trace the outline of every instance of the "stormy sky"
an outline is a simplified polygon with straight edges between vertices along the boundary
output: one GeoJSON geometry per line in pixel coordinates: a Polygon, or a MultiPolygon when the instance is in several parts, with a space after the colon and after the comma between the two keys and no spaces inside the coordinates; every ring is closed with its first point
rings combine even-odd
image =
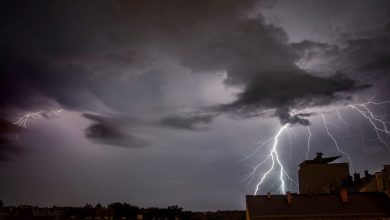
{"type": "MultiPolygon", "coordinates": [[[[329,156],[340,155],[325,129],[321,114],[326,117],[330,131],[344,151],[348,153],[353,162],[350,172],[377,171],[390,162],[390,139],[388,133],[375,130],[369,120],[349,106],[370,101],[381,102],[389,100],[390,68],[390,1],[314,0],[285,1],[261,0],[219,0],[41,1],[27,2],[14,1],[2,4],[0,27],[0,198],[6,204],[63,205],[82,205],[87,202],[107,204],[116,201],[142,206],[165,206],[175,204],[191,210],[244,209],[244,195],[252,193],[267,165],[258,170],[252,181],[242,181],[257,163],[266,157],[270,147],[264,147],[248,160],[242,160],[256,149],[258,143],[273,137],[282,125],[289,124],[287,131],[281,135],[278,148],[286,170],[292,178],[297,179],[298,164],[305,159],[309,127],[312,133],[309,159],[320,151],[329,156]],[[24,115],[35,113],[26,124],[15,123],[24,115]]],[[[390,103],[370,106],[376,117],[388,126],[390,103]]],[[[272,173],[260,192],[279,193],[276,173],[272,173]]],[[[296,185],[288,184],[288,190],[298,192],[296,185]]],[[[348,162],[344,155],[338,162],[348,162]]]]}

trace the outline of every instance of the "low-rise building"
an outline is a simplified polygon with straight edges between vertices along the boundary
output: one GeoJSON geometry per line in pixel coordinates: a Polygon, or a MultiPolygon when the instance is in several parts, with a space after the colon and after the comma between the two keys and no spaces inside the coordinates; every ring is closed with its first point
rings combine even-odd
{"type": "Polygon", "coordinates": [[[307,160],[300,164],[299,177],[299,190],[300,194],[292,194],[289,192],[285,195],[270,195],[246,196],[246,220],[269,219],[373,219],[390,220],[390,165],[385,165],[383,170],[372,175],[365,171],[365,176],[361,179],[360,174],[356,173],[352,176],[349,175],[349,170],[348,163],[331,163],[340,157],[333,157],[323,158],[321,153],[317,153],[317,157],[312,160],[307,160]]]}
{"type": "Polygon", "coordinates": [[[341,192],[340,194],[322,194],[312,195],[304,194],[270,195],[248,196],[246,198],[247,220],[274,219],[381,219],[383,220],[390,219],[390,200],[384,193],[357,193],[349,194],[345,192],[341,192]]]}
{"type": "Polygon", "coordinates": [[[335,157],[322,158],[322,153],[317,153],[317,157],[312,160],[306,160],[299,165],[300,168],[298,172],[299,180],[299,194],[312,194],[335,193],[339,189],[348,178],[349,174],[349,170],[348,163],[330,163],[339,158],[341,156],[335,157]]]}

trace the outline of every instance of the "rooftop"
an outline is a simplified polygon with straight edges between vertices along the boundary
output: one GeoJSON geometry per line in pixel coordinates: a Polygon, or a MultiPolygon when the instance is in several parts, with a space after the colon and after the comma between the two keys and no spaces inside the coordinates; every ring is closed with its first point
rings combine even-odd
{"type": "Polygon", "coordinates": [[[312,160],[306,160],[299,165],[300,166],[310,164],[326,164],[332,162],[337,159],[341,157],[341,156],[330,157],[324,158],[322,157],[323,153],[319,152],[318,152],[316,157],[312,160]]]}
{"type": "Polygon", "coordinates": [[[390,216],[390,200],[384,193],[358,193],[354,194],[348,194],[348,202],[342,202],[338,194],[334,194],[304,195],[292,194],[292,199],[289,205],[287,201],[287,196],[283,195],[273,195],[247,196],[246,199],[248,214],[250,215],[250,219],[260,218],[285,217],[316,216],[356,216],[390,216]]]}

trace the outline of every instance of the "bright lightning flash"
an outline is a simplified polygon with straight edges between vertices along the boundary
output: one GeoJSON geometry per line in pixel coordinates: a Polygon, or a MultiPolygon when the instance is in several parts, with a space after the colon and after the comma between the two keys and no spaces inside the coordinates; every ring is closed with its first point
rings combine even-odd
{"type": "MultiPolygon", "coordinates": [[[[294,180],[289,177],[280,159],[278,149],[279,139],[282,134],[290,124],[285,124],[280,128],[275,136],[259,144],[258,148],[253,152],[240,161],[248,159],[256,154],[259,150],[272,142],[272,147],[266,156],[265,159],[258,163],[253,169],[243,180],[244,181],[250,179],[250,183],[256,174],[258,169],[271,161],[271,167],[262,175],[260,180],[256,185],[254,194],[256,195],[264,182],[271,173],[271,172],[275,171],[277,166],[279,167],[279,174],[280,190],[283,195],[286,191],[285,179],[289,179],[292,183],[297,184],[294,180]]],[[[347,106],[356,111],[366,119],[367,119],[374,129],[378,138],[383,144],[388,145],[388,140],[386,143],[386,137],[390,138],[390,122],[386,120],[387,115],[378,115],[371,109],[375,106],[380,106],[390,104],[390,101],[376,102],[372,101],[372,97],[368,102],[359,104],[351,104],[347,106]]],[[[329,125],[337,125],[328,121],[323,113],[321,113],[322,118],[326,133],[334,143],[337,151],[346,157],[350,165],[351,171],[355,171],[349,154],[344,151],[330,130],[329,125]]],[[[311,151],[311,141],[312,133],[311,128],[307,126],[308,133],[306,151],[306,160],[308,160],[310,149],[311,151]]],[[[343,118],[338,109],[336,107],[337,117],[344,125],[350,125],[343,118]]],[[[347,130],[342,130],[352,137],[347,128],[347,130]]]]}
{"type": "Polygon", "coordinates": [[[369,101],[365,103],[349,105],[349,107],[355,110],[361,114],[364,118],[366,118],[373,127],[380,142],[381,141],[384,145],[388,145],[388,144],[384,139],[382,135],[385,135],[390,136],[390,129],[389,131],[390,122],[385,120],[385,116],[380,116],[375,114],[370,108],[370,106],[376,105],[375,106],[387,104],[390,104],[390,101],[377,102],[371,101],[369,101]]]}
{"type": "Polygon", "coordinates": [[[39,112],[28,113],[22,116],[16,121],[13,123],[15,124],[22,127],[27,128],[27,126],[31,123],[33,123],[36,119],[40,119],[42,116],[43,111],[37,111],[39,112]]]}
{"type": "MultiPolygon", "coordinates": [[[[42,111],[38,111],[36,112],[28,113],[18,118],[14,123],[15,124],[22,127],[27,128],[30,124],[34,123],[35,120],[43,118],[43,115],[49,113],[53,113],[49,111],[49,112],[42,111]]],[[[54,111],[54,113],[59,113],[63,111],[63,109],[59,109],[59,110],[54,111]]]]}
{"type": "Polygon", "coordinates": [[[265,172],[258,183],[257,182],[256,188],[254,194],[256,195],[261,185],[267,177],[269,173],[273,171],[275,167],[275,161],[279,166],[280,170],[279,177],[281,193],[285,194],[286,190],[285,181],[284,182],[285,176],[292,181],[293,181],[287,174],[282,163],[281,162],[279,158],[279,154],[277,149],[278,143],[279,138],[282,133],[289,125],[290,124],[285,124],[284,126],[280,128],[280,129],[273,139],[273,145],[270,152],[267,156],[266,159],[261,162],[257,165],[252,173],[253,176],[255,172],[258,167],[264,164],[265,164],[270,158],[272,163],[270,168],[265,172]]]}
{"type": "Polygon", "coordinates": [[[344,155],[345,156],[346,156],[351,166],[352,170],[354,170],[352,163],[352,161],[350,157],[347,153],[340,149],[342,148],[340,146],[334,137],[330,132],[328,127],[326,119],[323,113],[321,113],[322,118],[324,123],[325,128],[328,135],[333,141],[336,147],[337,151],[344,155]]]}
{"type": "Polygon", "coordinates": [[[312,134],[309,126],[307,126],[307,128],[309,135],[307,141],[307,147],[306,156],[306,160],[308,160],[308,155],[311,148],[310,146],[310,142],[312,134]]]}

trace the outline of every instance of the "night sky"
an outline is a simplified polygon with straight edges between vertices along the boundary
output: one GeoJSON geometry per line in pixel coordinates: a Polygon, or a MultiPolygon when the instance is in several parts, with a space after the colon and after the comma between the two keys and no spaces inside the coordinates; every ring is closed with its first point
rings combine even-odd
{"type": "MultiPolygon", "coordinates": [[[[27,204],[44,206],[61,205],[108,204],[112,202],[126,202],[143,207],[177,205],[190,210],[245,209],[245,194],[253,194],[257,183],[270,166],[270,160],[258,169],[252,178],[244,179],[259,162],[266,158],[272,144],[265,145],[246,160],[261,142],[272,138],[282,126],[288,124],[287,128],[280,136],[278,146],[279,156],[289,176],[297,181],[298,164],[305,160],[309,135],[308,128],[311,132],[309,158],[314,158],[316,152],[323,152],[325,157],[341,155],[325,128],[322,115],[326,118],[328,128],[340,147],[352,160],[351,172],[380,171],[384,164],[390,164],[390,125],[390,62],[390,0],[365,1],[353,0],[302,0],[296,1],[216,0],[42,1],[10,1],[2,4],[0,12],[0,199],[7,205],[27,204]],[[352,107],[371,110],[374,116],[368,119],[352,107]],[[25,124],[16,123],[23,115],[35,113],[25,124]],[[371,101],[379,104],[357,105],[371,101]]],[[[277,166],[260,188],[259,193],[280,193],[278,178],[279,170],[277,166]]],[[[297,186],[286,180],[287,190],[298,192],[297,186]]],[[[349,162],[345,155],[337,162],[349,162]]]]}

